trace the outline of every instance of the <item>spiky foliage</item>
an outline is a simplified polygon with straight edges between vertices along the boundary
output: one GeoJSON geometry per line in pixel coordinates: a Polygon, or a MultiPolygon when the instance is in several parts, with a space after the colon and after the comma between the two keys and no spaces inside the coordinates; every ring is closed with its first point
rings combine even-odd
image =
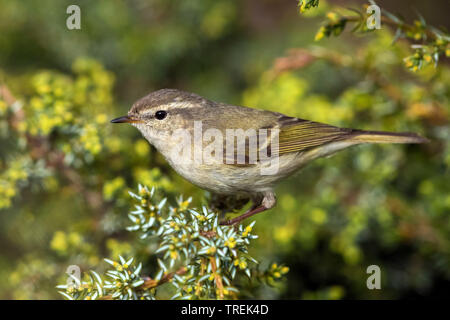
{"type": "Polygon", "coordinates": [[[136,208],[128,215],[133,224],[126,229],[132,232],[138,232],[142,241],[157,241],[157,250],[153,253],[157,258],[157,267],[152,278],[142,275],[142,262],[136,266],[134,256],[127,260],[120,256],[118,261],[104,259],[113,267],[101,275],[94,271],[89,271],[84,282],[70,273],[68,284],[58,286],[62,295],[68,299],[157,299],[157,287],[168,282],[174,289],[173,299],[217,299],[238,298],[239,288],[234,283],[241,275],[271,284],[276,280],[280,280],[288,271],[287,267],[274,264],[265,271],[258,271],[257,261],[249,255],[248,248],[252,240],[258,237],[252,233],[255,221],[246,226],[241,225],[237,227],[220,225],[216,214],[204,207],[200,210],[189,208],[192,199],[178,198],[176,206],[168,206],[166,197],[156,202],[154,197],[155,190],[139,185],[138,193],[129,192],[136,208]]]}
{"type": "MultiPolygon", "coordinates": [[[[408,23],[401,17],[391,13],[381,8],[380,23],[394,29],[395,35],[393,42],[403,39],[411,43],[412,54],[404,58],[404,65],[412,71],[417,71],[428,65],[432,65],[436,67],[440,59],[444,57],[450,57],[450,36],[446,31],[430,26],[422,16],[418,13],[418,17],[412,24],[408,23]]],[[[377,29],[368,28],[367,23],[368,19],[371,19],[374,12],[368,9],[368,5],[364,5],[363,10],[336,8],[326,14],[326,20],[316,33],[315,40],[318,41],[326,37],[339,36],[345,29],[347,25],[353,24],[352,32],[367,33],[377,29]],[[349,16],[348,12],[352,12],[349,16]]],[[[319,1],[312,0],[308,1],[299,0],[300,13],[319,5],[319,1]]],[[[370,4],[376,5],[375,1],[370,1],[370,4]]]]}

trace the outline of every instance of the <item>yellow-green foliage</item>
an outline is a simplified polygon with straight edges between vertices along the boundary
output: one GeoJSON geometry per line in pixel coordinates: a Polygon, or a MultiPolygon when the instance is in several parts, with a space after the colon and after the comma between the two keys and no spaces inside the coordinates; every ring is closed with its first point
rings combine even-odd
{"type": "MultiPolygon", "coordinates": [[[[167,207],[165,198],[159,201],[155,199],[155,189],[150,190],[146,187],[139,185],[137,193],[129,192],[134,202],[134,210],[128,215],[133,224],[126,228],[130,231],[139,232],[141,239],[145,239],[148,245],[155,244],[157,249],[154,254],[159,254],[157,270],[151,272],[154,276],[142,275],[142,263],[137,264],[134,257],[126,260],[119,254],[129,254],[132,249],[128,246],[121,246],[111,239],[109,243],[114,242],[114,252],[119,258],[121,262],[105,259],[113,268],[101,276],[96,271],[91,271],[82,282],[81,276],[71,278],[75,281],[58,286],[62,295],[68,299],[144,299],[153,300],[161,297],[160,287],[168,282],[174,292],[171,299],[222,299],[237,298],[240,290],[235,286],[241,274],[245,274],[252,281],[258,280],[272,285],[290,270],[287,266],[272,264],[270,268],[262,272],[252,266],[258,262],[247,253],[250,241],[258,237],[252,233],[255,221],[245,227],[219,226],[217,214],[204,207],[200,210],[190,208],[191,198],[184,200],[180,196],[175,207],[167,207]]],[[[64,235],[64,233],[57,233],[51,243],[53,249],[66,251],[72,242],[79,243],[80,239],[76,234],[64,235]]]]}
{"type": "MultiPolygon", "coordinates": [[[[68,295],[77,298],[99,298],[99,293],[116,298],[133,297],[127,286],[109,287],[108,271],[136,270],[141,261],[142,265],[134,280],[155,279],[162,268],[158,259],[172,272],[187,262],[182,251],[186,243],[182,236],[140,238],[143,232],[127,232],[124,227],[131,225],[128,216],[134,205],[143,206],[145,222],[151,218],[148,199],[130,198],[128,193],[140,183],[155,188],[155,199],[167,198],[167,206],[187,215],[190,208],[206,208],[210,195],[181,179],[133,127],[109,124],[109,120],[125,114],[135,100],[153,90],[170,87],[196,92],[214,100],[277,111],[293,116],[346,127],[376,130],[416,132],[432,140],[428,145],[369,145],[352,148],[327,159],[318,160],[277,188],[278,206],[245,222],[237,236],[230,237],[220,243],[221,248],[236,249],[239,239],[255,233],[248,254],[260,262],[254,276],[274,288],[246,280],[245,271],[256,266],[245,254],[227,262],[241,277],[228,286],[238,290],[216,292],[216,275],[207,274],[204,287],[188,282],[176,288],[168,282],[155,290],[139,291],[139,298],[169,298],[180,292],[182,297],[291,298],[295,299],[394,298],[442,295],[442,285],[450,281],[450,126],[450,70],[444,62],[434,67],[434,57],[427,63],[427,52],[420,51],[410,67],[410,47],[401,42],[393,44],[394,34],[386,30],[374,31],[356,43],[346,37],[319,41],[311,48],[318,24],[305,22],[302,14],[268,25],[264,17],[276,7],[261,4],[261,18],[237,0],[151,1],[138,7],[128,6],[126,1],[81,1],[83,30],[69,31],[64,27],[65,1],[25,1],[3,0],[0,6],[0,176],[0,298],[61,298],[54,286],[66,283],[68,265],[80,266],[86,287],[68,295]],[[315,58],[299,67],[295,63],[280,71],[273,61],[295,46],[315,58]],[[368,290],[366,268],[374,263],[382,269],[382,290],[368,290]],[[417,57],[423,61],[420,70],[411,73],[404,64],[413,69],[417,57]],[[176,202],[180,194],[193,198],[192,203],[176,202]],[[95,270],[106,287],[97,288],[99,278],[87,270],[95,270]],[[164,252],[157,252],[162,241],[168,242],[164,252]],[[257,221],[254,230],[246,229],[253,221],[257,221]],[[132,256],[135,260],[125,269],[125,265],[132,256]],[[109,270],[104,258],[113,263],[109,270]]],[[[303,8],[312,7],[308,12],[323,16],[323,1],[315,8],[316,1],[302,1],[303,8]]],[[[217,248],[199,246],[195,254],[207,257],[219,254],[217,248]]],[[[131,226],[145,229],[142,218],[132,214],[131,226]]],[[[287,62],[299,52],[285,55],[287,62]]],[[[169,223],[169,211],[161,223],[169,223]]],[[[444,44],[435,43],[442,54],[444,44]]]]}

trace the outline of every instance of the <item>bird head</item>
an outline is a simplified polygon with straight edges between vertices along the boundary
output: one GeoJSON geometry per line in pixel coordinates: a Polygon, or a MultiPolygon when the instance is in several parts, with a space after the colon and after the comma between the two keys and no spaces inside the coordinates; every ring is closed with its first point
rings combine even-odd
{"type": "Polygon", "coordinates": [[[139,129],[144,136],[150,143],[154,144],[161,140],[166,139],[166,144],[169,136],[177,129],[184,129],[191,130],[195,119],[196,119],[204,113],[209,101],[202,97],[195,94],[189,93],[174,89],[163,89],[153,92],[135,102],[126,116],[119,117],[110,121],[113,123],[129,123],[139,129]]]}

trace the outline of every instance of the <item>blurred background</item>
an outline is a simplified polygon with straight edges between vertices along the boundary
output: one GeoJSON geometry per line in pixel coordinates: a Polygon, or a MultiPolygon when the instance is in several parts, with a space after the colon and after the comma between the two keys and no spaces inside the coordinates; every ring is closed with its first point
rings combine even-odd
{"type": "MultiPolygon", "coordinates": [[[[319,7],[300,16],[295,0],[199,0],[25,1],[3,0],[0,7],[0,299],[60,299],[55,286],[65,282],[67,265],[77,264],[84,270],[105,268],[102,258],[133,254],[143,261],[151,254],[145,244],[126,230],[130,206],[127,191],[136,188],[138,183],[156,187],[172,201],[180,194],[193,197],[197,206],[207,202],[209,195],[179,177],[132,126],[112,126],[108,120],[126,113],[134,101],[152,91],[163,88],[174,88],[197,93],[213,100],[277,111],[290,115],[340,126],[365,129],[416,132],[431,139],[428,145],[376,145],[355,147],[327,159],[321,159],[277,187],[278,207],[255,217],[255,232],[259,235],[250,252],[263,265],[275,260],[290,267],[287,279],[274,287],[260,286],[242,291],[241,298],[284,299],[365,299],[448,298],[450,290],[450,136],[449,120],[450,76],[448,60],[413,74],[403,66],[403,58],[410,54],[409,44],[401,41],[392,46],[393,32],[386,27],[364,36],[345,31],[341,36],[315,42],[314,37],[327,12],[335,6],[361,8],[365,1],[320,1],[319,7]],[[382,290],[369,290],[366,286],[368,265],[378,265],[381,269],[382,290]],[[81,7],[81,30],[68,30],[66,7],[75,3],[81,7]]],[[[449,27],[449,1],[376,1],[381,8],[400,13],[411,23],[420,13],[430,25],[449,27]]]]}

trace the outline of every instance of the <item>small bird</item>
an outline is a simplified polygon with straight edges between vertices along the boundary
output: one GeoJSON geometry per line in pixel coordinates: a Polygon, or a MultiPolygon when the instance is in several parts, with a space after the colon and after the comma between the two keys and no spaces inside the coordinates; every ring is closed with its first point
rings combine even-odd
{"type": "Polygon", "coordinates": [[[294,173],[316,158],[329,156],[348,147],[364,143],[424,143],[428,140],[414,133],[399,133],[342,128],[317,122],[292,117],[279,113],[211,101],[196,94],[173,89],[163,89],[153,92],[134,103],[127,115],[111,120],[112,123],[130,123],[137,128],[148,141],[161,153],[176,172],[192,183],[217,195],[243,197],[247,197],[252,200],[252,206],[247,212],[235,218],[221,221],[221,225],[234,225],[251,216],[274,207],[276,203],[274,188],[277,183],[294,173]],[[195,159],[195,143],[204,152],[215,141],[215,145],[207,162],[201,156],[195,159]],[[190,151],[190,161],[183,161],[178,152],[182,144],[190,151]],[[231,136],[231,143],[228,134],[228,132],[246,133],[244,138],[231,136]],[[186,139],[176,132],[183,132],[195,139],[186,139]],[[275,169],[268,173],[263,171],[275,163],[275,169]],[[216,134],[206,138],[201,136],[207,132],[216,134]],[[200,136],[196,131],[201,125],[200,136]]]}

